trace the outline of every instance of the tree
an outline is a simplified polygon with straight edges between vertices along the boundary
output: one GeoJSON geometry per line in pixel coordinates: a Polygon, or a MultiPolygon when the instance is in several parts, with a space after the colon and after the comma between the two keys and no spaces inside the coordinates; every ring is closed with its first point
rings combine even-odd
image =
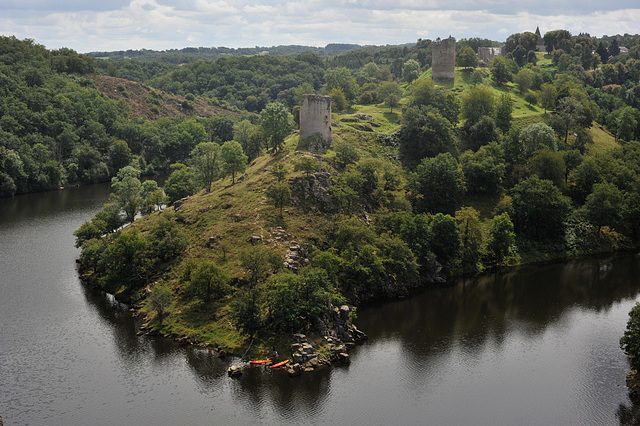
{"type": "Polygon", "coordinates": [[[212,261],[206,260],[194,267],[189,274],[189,288],[197,295],[203,298],[204,303],[209,303],[211,297],[218,298],[222,297],[230,291],[230,287],[228,283],[228,277],[226,273],[212,261]]]}
{"type": "Polygon", "coordinates": [[[260,127],[245,119],[235,123],[233,129],[233,139],[240,143],[243,149],[243,151],[248,157],[248,161],[251,161],[259,156],[263,147],[263,139],[260,131],[260,127]]]}
{"type": "Polygon", "coordinates": [[[484,75],[482,71],[478,70],[474,70],[471,74],[469,79],[469,83],[474,86],[477,85],[482,84],[484,81],[484,75]]]}
{"type": "Polygon", "coordinates": [[[270,174],[274,176],[275,177],[277,182],[279,183],[284,181],[287,174],[288,170],[284,165],[282,162],[278,162],[270,169],[270,174]]]}
{"type": "Polygon", "coordinates": [[[422,158],[435,156],[441,153],[453,150],[454,146],[454,142],[453,129],[451,123],[433,108],[420,106],[416,107],[409,107],[404,111],[402,119],[402,125],[399,137],[399,152],[402,162],[409,168],[415,168],[422,158]]]}
{"type": "Polygon", "coordinates": [[[142,198],[141,193],[142,185],[139,179],[140,171],[131,166],[126,166],[118,171],[118,174],[112,180],[111,186],[113,192],[111,196],[113,200],[117,203],[124,212],[128,222],[133,222],[137,213],[142,205],[142,198]]]}
{"type": "Polygon", "coordinates": [[[507,93],[503,93],[500,97],[497,103],[495,114],[495,123],[497,127],[501,130],[503,134],[507,134],[511,127],[513,106],[513,102],[510,95],[507,93]]]}
{"type": "Polygon", "coordinates": [[[465,190],[463,170],[454,157],[449,153],[444,153],[432,158],[424,158],[417,168],[415,174],[411,176],[409,186],[414,207],[419,212],[442,213],[454,213],[458,207],[465,190]]]}
{"type": "Polygon", "coordinates": [[[220,173],[220,162],[221,150],[220,145],[214,142],[204,142],[197,145],[191,154],[191,158],[198,175],[198,179],[204,189],[209,192],[211,187],[211,183],[217,178],[220,173]]]}
{"type": "Polygon", "coordinates": [[[222,146],[220,150],[220,159],[222,163],[222,172],[224,176],[232,175],[232,184],[235,184],[235,177],[236,173],[243,173],[246,169],[247,157],[244,153],[240,144],[235,141],[227,141],[222,146]]]}
{"type": "Polygon", "coordinates": [[[149,296],[149,303],[151,308],[156,311],[158,320],[160,324],[162,324],[166,310],[171,305],[173,298],[173,294],[170,288],[165,285],[157,284],[153,286],[153,287],[149,296]]]}
{"type": "Polygon", "coordinates": [[[403,79],[409,83],[417,79],[420,75],[420,63],[413,59],[409,59],[403,64],[402,73],[403,79]]]}
{"type": "Polygon", "coordinates": [[[328,94],[331,99],[332,110],[333,109],[338,112],[341,112],[345,110],[349,107],[349,103],[345,95],[343,90],[337,87],[330,90],[328,94]]]}
{"type": "Polygon", "coordinates": [[[472,124],[477,122],[482,116],[492,116],[495,108],[495,99],[492,91],[487,86],[476,86],[471,88],[462,95],[461,106],[461,111],[462,117],[472,124]]]}
{"type": "Polygon", "coordinates": [[[304,156],[295,163],[294,167],[294,171],[301,171],[308,176],[320,170],[320,163],[315,158],[308,156],[304,156]]]}
{"type": "Polygon", "coordinates": [[[451,91],[436,87],[432,79],[422,79],[412,83],[411,94],[410,107],[427,106],[434,108],[454,126],[458,123],[460,108],[458,99],[451,91]]]}
{"type": "Polygon", "coordinates": [[[131,150],[128,145],[124,140],[117,140],[113,142],[109,148],[108,158],[108,164],[113,174],[129,164],[132,158],[132,154],[131,150]]]}
{"type": "Polygon", "coordinates": [[[512,79],[512,65],[510,60],[502,56],[497,56],[493,58],[490,64],[490,69],[493,79],[496,84],[500,85],[504,84],[512,79]]]}
{"type": "Polygon", "coordinates": [[[464,271],[476,271],[480,269],[481,265],[479,264],[482,253],[484,238],[482,228],[478,211],[471,207],[464,207],[454,213],[460,231],[461,249],[461,255],[462,267],[464,271]]]}
{"type": "Polygon", "coordinates": [[[357,96],[358,88],[357,82],[347,67],[339,67],[328,69],[325,73],[325,79],[327,91],[337,88],[341,89],[349,102],[354,102],[357,96]]]}
{"type": "Polygon", "coordinates": [[[514,82],[515,82],[519,89],[520,93],[524,93],[528,91],[532,84],[533,78],[533,72],[528,69],[524,68],[519,70],[514,78],[514,82]]]}
{"type": "Polygon", "coordinates": [[[582,128],[586,128],[590,127],[593,120],[593,116],[590,109],[572,97],[564,97],[558,101],[556,109],[556,115],[560,118],[564,132],[564,143],[567,144],[568,136],[570,130],[576,130],[582,128]]]}
{"type": "Polygon", "coordinates": [[[629,313],[629,318],[625,332],[620,341],[620,347],[628,354],[630,363],[632,370],[636,370],[640,369],[640,303],[636,303],[629,313]]]}
{"type": "Polygon", "coordinates": [[[603,182],[594,184],[591,194],[587,196],[584,208],[586,214],[587,220],[597,227],[598,236],[603,225],[612,226],[622,218],[625,204],[625,200],[622,192],[612,183],[603,182]]]}
{"type": "Polygon", "coordinates": [[[272,201],[275,207],[279,210],[279,215],[281,219],[283,216],[283,208],[288,205],[291,201],[291,192],[289,184],[286,182],[279,182],[269,187],[266,194],[272,201]]]}
{"type": "Polygon", "coordinates": [[[608,51],[610,55],[615,57],[616,56],[620,53],[620,48],[617,39],[613,39],[610,44],[608,50],[608,51]]]}
{"type": "Polygon", "coordinates": [[[538,179],[535,175],[522,181],[511,190],[513,214],[513,220],[516,232],[534,240],[564,239],[564,223],[569,213],[570,202],[551,181],[538,179]]]}
{"type": "Polygon", "coordinates": [[[402,92],[400,86],[396,83],[391,81],[387,81],[382,83],[378,88],[378,98],[384,101],[390,108],[390,112],[392,112],[394,106],[397,106],[402,96],[402,92]]]}
{"type": "Polygon", "coordinates": [[[283,145],[285,137],[289,135],[293,129],[293,120],[290,113],[286,109],[284,105],[278,102],[272,102],[267,104],[260,114],[260,124],[267,140],[267,144],[272,152],[277,152],[283,145]]]}
{"type": "Polygon", "coordinates": [[[160,205],[164,204],[163,200],[158,197],[164,198],[164,192],[159,187],[155,180],[145,180],[141,186],[141,192],[142,202],[140,210],[142,214],[149,214],[154,211],[160,205]]]}
{"type": "Polygon", "coordinates": [[[462,46],[458,51],[455,58],[456,60],[456,65],[460,67],[470,68],[474,68],[478,66],[478,60],[477,56],[475,52],[472,47],[466,46],[462,46]]]}
{"type": "Polygon", "coordinates": [[[557,151],[557,145],[555,139],[555,133],[551,127],[543,123],[534,123],[524,128],[520,133],[520,137],[524,145],[526,157],[530,157],[536,151],[543,148],[547,148],[553,151],[557,151]]]}
{"type": "Polygon", "coordinates": [[[491,259],[496,265],[500,265],[513,253],[516,237],[514,230],[514,226],[507,212],[494,216],[491,222],[488,238],[487,249],[489,255],[491,259]]]}
{"type": "Polygon", "coordinates": [[[169,202],[173,203],[178,200],[188,196],[192,195],[196,192],[198,187],[195,181],[193,170],[185,165],[180,163],[176,163],[171,165],[172,172],[165,183],[165,192],[169,198],[169,202]]]}
{"type": "Polygon", "coordinates": [[[460,156],[460,162],[466,179],[468,191],[474,193],[496,193],[499,189],[504,176],[506,167],[504,159],[504,153],[500,145],[496,141],[481,147],[477,152],[467,151],[460,156]]]}
{"type": "Polygon", "coordinates": [[[551,180],[557,187],[562,188],[565,180],[566,172],[566,167],[563,154],[560,152],[555,152],[545,148],[535,152],[527,163],[529,170],[537,175],[542,179],[551,180]]]}
{"type": "Polygon", "coordinates": [[[239,257],[241,267],[245,270],[246,279],[251,289],[256,288],[260,283],[264,282],[270,273],[282,264],[282,258],[262,245],[257,245],[247,248],[240,252],[239,257]]]}
{"type": "Polygon", "coordinates": [[[620,109],[615,122],[617,130],[615,134],[616,138],[628,141],[634,139],[637,130],[638,122],[638,118],[640,115],[637,110],[629,106],[627,106],[620,109]]]}
{"type": "Polygon", "coordinates": [[[449,215],[438,213],[433,218],[430,225],[430,245],[431,249],[441,264],[446,267],[450,267],[459,254],[461,246],[460,229],[457,221],[449,215]]]}
{"type": "Polygon", "coordinates": [[[489,116],[482,116],[478,121],[471,125],[469,122],[465,123],[464,129],[466,134],[466,144],[470,149],[475,150],[493,141],[497,141],[499,137],[495,121],[489,116]]]}
{"type": "Polygon", "coordinates": [[[543,83],[541,87],[540,100],[541,104],[544,109],[546,114],[547,110],[555,108],[555,105],[557,97],[557,91],[555,87],[551,84],[547,83],[543,83]]]}

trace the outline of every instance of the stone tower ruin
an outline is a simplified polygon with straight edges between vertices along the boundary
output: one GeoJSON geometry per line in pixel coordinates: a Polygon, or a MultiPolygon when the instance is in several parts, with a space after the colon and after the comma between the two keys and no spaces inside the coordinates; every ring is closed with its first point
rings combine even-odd
{"type": "Polygon", "coordinates": [[[331,124],[331,99],[329,96],[306,94],[302,96],[300,111],[300,132],[299,145],[312,152],[323,152],[327,149],[332,147],[333,143],[331,124]]]}
{"type": "Polygon", "coordinates": [[[441,81],[444,80],[454,80],[455,76],[455,45],[456,41],[454,37],[450,37],[435,43],[434,42],[432,54],[432,79],[441,81]]]}

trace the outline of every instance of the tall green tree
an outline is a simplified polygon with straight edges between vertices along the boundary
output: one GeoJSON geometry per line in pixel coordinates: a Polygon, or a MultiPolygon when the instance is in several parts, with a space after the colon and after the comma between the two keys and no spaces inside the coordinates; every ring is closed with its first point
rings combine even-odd
{"type": "Polygon", "coordinates": [[[472,207],[464,207],[454,213],[460,231],[461,249],[461,255],[460,255],[463,271],[478,271],[481,267],[480,261],[484,244],[484,238],[479,212],[472,207]]]}
{"type": "Polygon", "coordinates": [[[417,168],[415,173],[410,178],[409,187],[414,208],[419,212],[436,213],[440,212],[453,214],[458,207],[465,192],[464,175],[460,166],[455,158],[449,153],[444,153],[432,158],[424,158],[417,168]]]}
{"type": "Polygon", "coordinates": [[[565,222],[570,210],[570,202],[551,181],[538,179],[535,175],[522,181],[511,190],[514,226],[517,233],[532,239],[541,241],[545,240],[564,239],[565,222]]]}
{"type": "Polygon", "coordinates": [[[269,149],[273,152],[277,152],[283,145],[285,137],[289,135],[293,129],[294,126],[292,117],[283,104],[279,102],[271,102],[264,108],[260,114],[260,124],[263,130],[269,149]]]}
{"type": "Polygon", "coordinates": [[[244,153],[240,144],[235,141],[227,141],[222,146],[220,150],[220,159],[222,163],[222,173],[226,176],[232,175],[232,183],[235,183],[235,177],[237,173],[243,173],[246,169],[247,157],[244,153]]]}
{"type": "Polygon", "coordinates": [[[583,208],[584,208],[587,220],[597,227],[598,236],[603,226],[614,226],[623,216],[625,205],[625,199],[623,193],[612,183],[603,182],[594,184],[592,191],[587,197],[583,208]]]}
{"type": "Polygon", "coordinates": [[[498,265],[502,264],[511,256],[514,251],[516,239],[516,235],[514,231],[514,226],[507,212],[505,212],[493,217],[491,222],[489,232],[487,246],[487,251],[491,261],[498,265]]]}
{"type": "Polygon", "coordinates": [[[501,130],[503,134],[507,134],[511,128],[512,117],[513,107],[513,102],[511,96],[507,93],[503,93],[500,97],[497,103],[495,113],[495,123],[497,127],[501,130]]]}
{"type": "Polygon", "coordinates": [[[221,162],[220,158],[221,154],[221,146],[214,142],[204,142],[199,144],[198,144],[191,154],[191,160],[198,173],[198,179],[203,188],[209,193],[212,182],[216,180],[220,174],[221,162]]]}
{"type": "Polygon", "coordinates": [[[495,98],[492,91],[487,86],[475,86],[466,91],[461,98],[461,116],[470,123],[476,123],[483,116],[492,116],[495,108],[495,98]]]}
{"type": "Polygon", "coordinates": [[[478,58],[475,51],[469,46],[462,46],[458,51],[455,58],[456,60],[456,65],[460,67],[469,68],[474,68],[478,66],[478,58]]]}
{"type": "Polygon", "coordinates": [[[413,59],[409,59],[403,64],[402,73],[403,79],[408,82],[411,82],[417,79],[420,75],[420,63],[413,59]]]}
{"type": "Polygon", "coordinates": [[[228,283],[229,278],[225,272],[213,262],[208,260],[203,261],[192,269],[189,275],[189,286],[192,291],[203,299],[206,304],[212,299],[210,297],[219,298],[225,295],[230,291],[230,287],[228,283]]]}
{"type": "Polygon", "coordinates": [[[386,105],[390,107],[390,112],[393,112],[393,107],[397,106],[402,96],[402,92],[400,86],[396,83],[391,81],[387,81],[382,83],[378,88],[378,98],[382,100],[386,105]]]}
{"type": "Polygon", "coordinates": [[[399,150],[401,161],[409,168],[415,168],[424,157],[433,157],[441,153],[454,150],[454,136],[452,126],[450,122],[433,108],[421,106],[408,107],[403,113],[402,122],[399,139],[399,150]]]}
{"type": "Polygon", "coordinates": [[[112,189],[112,198],[120,207],[124,213],[128,222],[133,222],[142,205],[142,185],[139,179],[140,171],[131,166],[126,166],[118,171],[118,175],[113,178],[111,183],[112,189]]]}

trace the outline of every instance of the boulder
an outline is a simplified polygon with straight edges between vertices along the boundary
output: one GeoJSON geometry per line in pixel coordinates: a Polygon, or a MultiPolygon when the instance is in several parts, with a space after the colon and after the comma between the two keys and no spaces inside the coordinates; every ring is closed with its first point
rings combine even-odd
{"type": "Polygon", "coordinates": [[[302,368],[299,363],[294,363],[288,370],[288,374],[293,377],[296,376],[298,376],[302,374],[302,368]]]}
{"type": "Polygon", "coordinates": [[[297,343],[306,343],[307,341],[305,334],[297,333],[293,335],[293,336],[297,343]]]}
{"type": "Polygon", "coordinates": [[[314,369],[318,367],[319,366],[319,362],[318,357],[313,357],[315,358],[311,358],[305,365],[305,368],[310,368],[314,369]]]}
{"type": "Polygon", "coordinates": [[[234,365],[236,366],[230,366],[227,371],[229,377],[233,377],[237,376],[242,375],[242,366],[238,365],[234,365]]]}
{"type": "Polygon", "coordinates": [[[306,357],[302,354],[295,352],[292,356],[293,362],[296,363],[301,364],[305,362],[306,361],[306,357]]]}
{"type": "Polygon", "coordinates": [[[350,360],[349,356],[346,352],[342,352],[338,354],[338,359],[340,362],[341,363],[347,365],[345,364],[350,364],[350,360]]]}

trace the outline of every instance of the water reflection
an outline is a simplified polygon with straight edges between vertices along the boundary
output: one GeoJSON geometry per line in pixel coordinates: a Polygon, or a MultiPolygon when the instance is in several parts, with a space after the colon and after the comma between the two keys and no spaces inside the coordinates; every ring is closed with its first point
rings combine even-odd
{"type": "Polygon", "coordinates": [[[419,356],[423,356],[443,343],[451,344],[455,342],[472,350],[480,350],[486,340],[500,346],[508,329],[516,326],[531,339],[544,332],[547,326],[554,323],[568,308],[579,307],[597,312],[604,311],[622,300],[635,297],[640,287],[638,256],[624,256],[617,259],[615,268],[611,267],[613,259],[609,257],[576,261],[570,263],[523,267],[513,271],[461,279],[448,287],[427,290],[411,298],[378,305],[363,311],[358,321],[359,326],[375,339],[384,339],[392,336],[401,338],[404,344],[419,356]]]}

